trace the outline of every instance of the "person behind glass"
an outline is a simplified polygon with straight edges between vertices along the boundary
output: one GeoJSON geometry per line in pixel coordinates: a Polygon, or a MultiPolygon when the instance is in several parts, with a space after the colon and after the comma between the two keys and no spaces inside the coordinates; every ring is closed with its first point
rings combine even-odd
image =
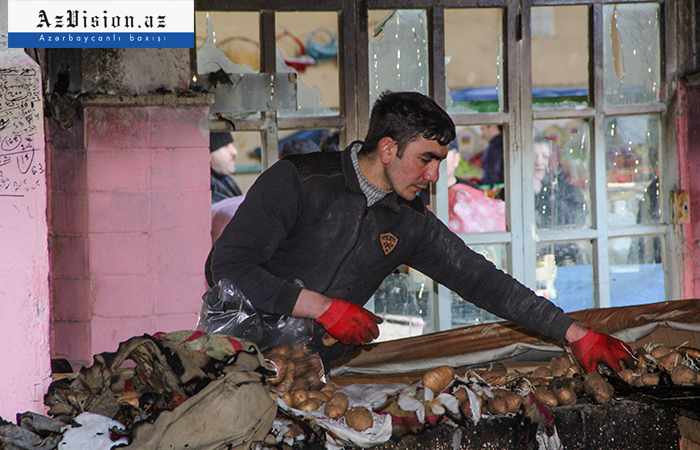
{"type": "Polygon", "coordinates": [[[589,372],[594,370],[600,361],[619,369],[619,361],[630,357],[629,348],[621,341],[578,325],[559,308],[495,267],[491,262],[469,248],[428,209],[418,195],[438,180],[440,162],[447,157],[448,143],[455,139],[455,125],[447,113],[430,98],[415,92],[384,92],[373,105],[366,140],[353,142],[341,152],[318,152],[290,157],[279,161],[262,173],[248,192],[238,211],[212,249],[210,286],[228,279],[263,313],[310,319],[312,344],[327,362],[342,357],[348,350],[378,338],[381,319],[363,307],[384,279],[402,264],[422,272],[480,307],[551,339],[569,342],[574,354],[589,372]],[[340,342],[326,350],[321,341],[326,333],[340,342]]]}
{"type": "Polygon", "coordinates": [[[535,195],[536,223],[539,228],[554,228],[567,225],[585,225],[586,215],[585,199],[580,189],[576,187],[570,182],[568,174],[558,164],[554,169],[551,164],[552,154],[552,142],[544,138],[536,138],[534,144],[534,162],[533,185],[535,195]]]}
{"type": "Polygon", "coordinates": [[[482,138],[488,140],[488,144],[482,156],[482,162],[483,176],[481,180],[481,184],[487,184],[492,185],[504,182],[503,157],[503,144],[502,125],[482,125],[480,128],[482,138]]]}
{"type": "Polygon", "coordinates": [[[210,132],[210,144],[209,148],[210,152],[211,186],[212,204],[227,198],[243,195],[240,188],[232,177],[235,172],[237,152],[231,133],[227,132],[210,132]]]}

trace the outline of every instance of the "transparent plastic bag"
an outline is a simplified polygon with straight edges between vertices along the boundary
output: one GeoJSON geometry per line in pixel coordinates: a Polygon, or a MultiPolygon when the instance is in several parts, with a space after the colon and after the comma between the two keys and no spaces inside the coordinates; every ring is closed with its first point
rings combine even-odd
{"type": "Polygon", "coordinates": [[[262,350],[277,346],[301,342],[307,342],[311,341],[314,325],[311,319],[298,318],[289,316],[264,313],[256,309],[252,303],[232,280],[222,279],[214,286],[208,289],[203,296],[203,301],[197,328],[208,333],[228,335],[253,342],[262,350]]]}

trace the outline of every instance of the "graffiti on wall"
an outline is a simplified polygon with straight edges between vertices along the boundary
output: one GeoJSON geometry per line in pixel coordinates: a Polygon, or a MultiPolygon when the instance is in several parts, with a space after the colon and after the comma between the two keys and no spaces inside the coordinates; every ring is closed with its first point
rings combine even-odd
{"type": "Polygon", "coordinates": [[[37,141],[42,135],[39,128],[41,124],[41,98],[37,82],[38,76],[36,68],[0,68],[0,197],[21,197],[39,187],[45,170],[43,156],[40,151],[42,143],[37,141]]]}

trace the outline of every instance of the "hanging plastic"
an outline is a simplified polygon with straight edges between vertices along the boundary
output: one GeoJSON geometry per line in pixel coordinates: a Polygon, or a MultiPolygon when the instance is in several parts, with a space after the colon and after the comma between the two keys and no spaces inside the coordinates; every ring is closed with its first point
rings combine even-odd
{"type": "Polygon", "coordinates": [[[310,341],[313,329],[313,320],[265,313],[256,310],[252,303],[232,280],[223,279],[205,292],[197,328],[211,334],[221,334],[235,337],[253,342],[262,350],[281,345],[310,341]]]}

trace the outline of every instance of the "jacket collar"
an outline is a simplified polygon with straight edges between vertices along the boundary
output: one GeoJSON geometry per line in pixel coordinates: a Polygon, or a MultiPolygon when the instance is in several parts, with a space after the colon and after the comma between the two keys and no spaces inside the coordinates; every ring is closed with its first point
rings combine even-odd
{"type": "MultiPolygon", "coordinates": [[[[345,148],[341,153],[342,168],[347,189],[352,192],[358,193],[364,197],[364,194],[361,189],[358,178],[352,163],[351,153],[353,146],[362,145],[362,141],[354,141],[345,148]]],[[[420,212],[424,211],[423,201],[418,198],[411,202],[409,202],[399,197],[396,193],[392,191],[375,204],[380,206],[385,207],[396,213],[398,213],[402,204],[407,205],[420,212]]]]}

